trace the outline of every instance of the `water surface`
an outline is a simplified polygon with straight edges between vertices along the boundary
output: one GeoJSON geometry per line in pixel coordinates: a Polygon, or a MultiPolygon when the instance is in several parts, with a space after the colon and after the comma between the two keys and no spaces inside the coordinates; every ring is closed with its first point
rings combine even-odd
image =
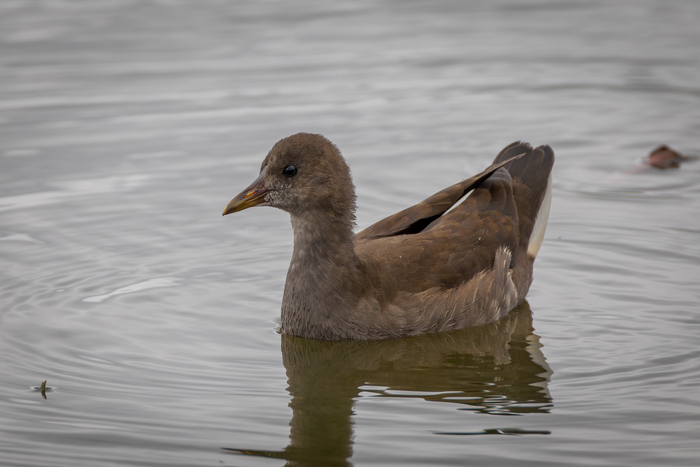
{"type": "Polygon", "coordinates": [[[641,159],[662,142],[686,153],[700,152],[700,5],[696,2],[626,1],[609,3],[548,1],[449,2],[267,2],[101,0],[80,2],[6,0],[0,6],[0,454],[5,466],[169,465],[633,465],[697,465],[700,458],[700,162],[665,171],[639,170],[641,159]],[[275,140],[299,131],[322,132],[340,147],[351,166],[358,191],[358,227],[363,227],[487,166],[502,147],[517,139],[552,145],[557,156],[550,221],[527,303],[500,322],[479,328],[387,342],[317,342],[278,335],[280,301],[291,250],[291,231],[286,213],[261,208],[221,218],[224,205],[256,176],[260,162],[275,140]]]}

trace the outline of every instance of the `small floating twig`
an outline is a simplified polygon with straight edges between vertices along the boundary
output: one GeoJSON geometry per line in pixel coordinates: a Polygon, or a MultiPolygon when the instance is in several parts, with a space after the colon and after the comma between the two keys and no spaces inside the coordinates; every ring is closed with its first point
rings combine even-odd
{"type": "Polygon", "coordinates": [[[37,386],[30,388],[34,391],[40,392],[44,399],[47,399],[46,392],[50,391],[54,388],[47,386],[47,380],[46,380],[42,382],[40,386],[37,386]]]}

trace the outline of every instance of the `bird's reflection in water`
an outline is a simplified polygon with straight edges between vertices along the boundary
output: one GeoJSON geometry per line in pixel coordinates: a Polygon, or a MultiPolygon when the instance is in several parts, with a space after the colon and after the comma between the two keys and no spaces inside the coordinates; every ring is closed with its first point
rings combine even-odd
{"type": "MultiPolygon", "coordinates": [[[[417,397],[430,401],[460,404],[458,408],[492,414],[507,415],[548,412],[553,404],[548,389],[551,372],[540,349],[539,338],[532,331],[532,312],[525,302],[503,319],[484,326],[454,331],[386,341],[318,341],[282,335],[283,362],[286,367],[293,411],[289,445],[282,451],[256,451],[237,448],[223,448],[227,452],[288,460],[287,465],[351,465],[353,432],[352,418],[354,402],[361,394],[384,397],[417,397]]],[[[479,433],[442,433],[447,434],[493,434],[487,430],[479,433]]],[[[541,431],[532,434],[548,434],[541,431]]]]}

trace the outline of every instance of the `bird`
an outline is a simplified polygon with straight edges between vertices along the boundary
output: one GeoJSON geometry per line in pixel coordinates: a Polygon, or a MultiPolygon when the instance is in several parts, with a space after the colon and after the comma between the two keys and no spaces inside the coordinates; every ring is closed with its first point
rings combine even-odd
{"type": "Polygon", "coordinates": [[[533,279],[533,264],[543,240],[550,209],[554,152],[546,145],[534,148],[528,143],[517,141],[504,148],[486,170],[440,191],[413,206],[391,215],[354,234],[356,195],[349,168],[339,149],[321,134],[298,133],[278,141],[263,160],[258,177],[228,203],[223,212],[224,216],[256,206],[271,206],[289,213],[294,236],[293,250],[282,299],[280,329],[282,333],[318,340],[375,340],[405,337],[482,325],[502,318],[524,300],[533,279]]]}

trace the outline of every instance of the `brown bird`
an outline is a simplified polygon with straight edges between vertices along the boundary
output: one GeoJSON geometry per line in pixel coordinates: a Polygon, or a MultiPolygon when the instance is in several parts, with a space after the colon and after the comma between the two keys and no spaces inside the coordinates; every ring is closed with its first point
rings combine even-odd
{"type": "Polygon", "coordinates": [[[528,143],[515,142],[505,148],[484,172],[444,189],[417,204],[380,221],[357,234],[353,233],[356,197],[348,166],[337,147],[321,135],[300,133],[277,142],[263,161],[258,178],[227,205],[223,216],[258,205],[276,207],[290,213],[294,235],[294,247],[283,296],[280,327],[284,333],[315,339],[384,339],[457,329],[498,320],[524,300],[532,281],[533,263],[541,245],[548,217],[551,197],[551,171],[555,156],[548,145],[533,149],[528,143]],[[470,192],[458,206],[450,209],[470,192]]]}

